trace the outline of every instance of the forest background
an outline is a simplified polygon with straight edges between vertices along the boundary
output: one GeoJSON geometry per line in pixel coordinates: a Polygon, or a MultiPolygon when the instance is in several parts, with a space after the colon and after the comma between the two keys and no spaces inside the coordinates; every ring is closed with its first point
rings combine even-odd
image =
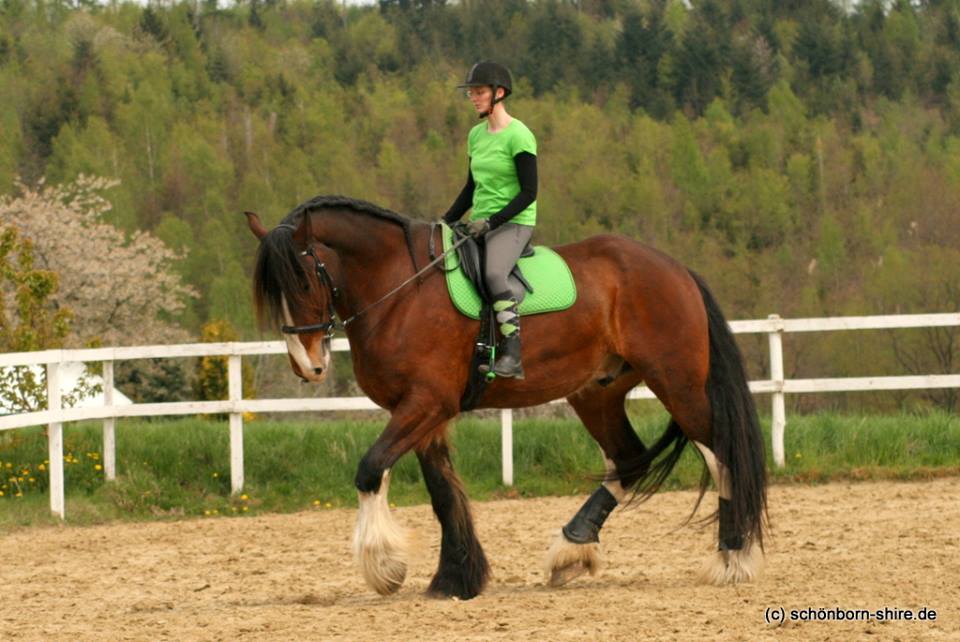
{"type": "MultiPolygon", "coordinates": [[[[140,344],[181,340],[259,339],[252,312],[249,279],[256,245],[240,212],[257,210],[270,225],[303,200],[322,193],[345,193],[427,221],[444,214],[466,177],[465,138],[477,118],[456,85],[473,62],[490,57],[510,66],[516,80],[507,108],[536,132],[540,174],[538,244],[567,243],[602,231],[625,234],[666,251],[705,276],[731,319],[958,311],[960,307],[960,0],[833,2],[826,0],[582,0],[575,2],[385,0],[366,8],[319,2],[251,0],[222,8],[215,0],[150,4],[0,0],[0,224],[31,243],[3,288],[17,290],[39,266],[50,278],[37,299],[53,320],[44,342],[4,330],[5,350],[53,345],[140,344]],[[123,291],[127,305],[105,306],[111,294],[123,291]]],[[[906,331],[820,334],[787,339],[787,377],[958,372],[960,337],[957,328],[906,331]]],[[[169,400],[215,394],[179,366],[152,363],[117,372],[126,392],[140,400],[169,400]]],[[[918,393],[793,398],[805,406],[959,406],[956,390],[918,393]]],[[[283,363],[257,368],[249,390],[261,395],[292,378],[283,363]]],[[[741,337],[753,376],[766,372],[765,337],[741,337]]],[[[336,377],[313,394],[353,389],[346,357],[336,377]]],[[[16,312],[7,298],[4,326],[16,312]]]]}

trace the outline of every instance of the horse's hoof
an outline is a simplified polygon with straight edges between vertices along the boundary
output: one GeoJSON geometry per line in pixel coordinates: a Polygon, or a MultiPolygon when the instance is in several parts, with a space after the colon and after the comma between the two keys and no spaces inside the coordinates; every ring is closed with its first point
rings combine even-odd
{"type": "Polygon", "coordinates": [[[707,561],[701,570],[700,577],[701,583],[717,586],[750,582],[758,577],[762,564],[763,556],[758,547],[747,544],[742,550],[718,550],[707,561]]]}
{"type": "Polygon", "coordinates": [[[562,568],[556,568],[551,571],[548,583],[549,586],[555,588],[560,587],[568,583],[586,573],[589,572],[589,568],[582,562],[576,562],[562,568]]]}
{"type": "Polygon", "coordinates": [[[385,596],[390,595],[398,591],[404,583],[407,568],[405,562],[399,560],[381,559],[379,561],[365,560],[361,557],[360,561],[364,577],[368,585],[379,594],[385,596]]]}
{"type": "Polygon", "coordinates": [[[354,534],[353,545],[354,554],[361,572],[366,582],[373,590],[382,595],[389,595],[396,592],[402,585],[406,576],[408,545],[406,533],[393,519],[386,500],[389,476],[385,472],[379,493],[359,493],[359,510],[354,534]]]}
{"type": "Polygon", "coordinates": [[[561,531],[555,537],[547,555],[546,566],[547,582],[549,586],[554,587],[562,586],[586,573],[596,575],[601,566],[599,543],[578,544],[568,541],[561,531]]]}
{"type": "Polygon", "coordinates": [[[462,581],[451,580],[435,577],[426,592],[427,597],[438,599],[447,599],[454,598],[462,600],[468,600],[473,598],[480,594],[480,588],[470,587],[466,586],[462,581]]]}

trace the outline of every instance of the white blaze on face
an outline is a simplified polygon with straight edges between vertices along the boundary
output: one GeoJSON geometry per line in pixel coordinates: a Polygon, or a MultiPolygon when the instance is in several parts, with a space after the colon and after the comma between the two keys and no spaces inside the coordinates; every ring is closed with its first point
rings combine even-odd
{"type": "MultiPolygon", "coordinates": [[[[309,354],[297,334],[283,334],[287,345],[288,353],[297,364],[303,376],[308,379],[316,379],[313,362],[309,354]]],[[[296,325],[292,319],[286,299],[281,295],[282,306],[284,317],[286,324],[292,326],[296,325]]],[[[324,357],[324,372],[329,366],[330,356],[325,344],[322,342],[324,357]]]]}

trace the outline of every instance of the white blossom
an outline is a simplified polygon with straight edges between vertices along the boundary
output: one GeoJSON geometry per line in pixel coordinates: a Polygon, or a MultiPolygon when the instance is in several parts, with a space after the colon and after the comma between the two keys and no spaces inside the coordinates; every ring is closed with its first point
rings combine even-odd
{"type": "Polygon", "coordinates": [[[111,209],[111,204],[101,193],[119,184],[116,180],[81,176],[75,182],[58,186],[45,186],[42,181],[35,189],[18,182],[18,196],[0,196],[0,225],[12,224],[34,243],[35,267],[55,271],[61,280],[54,298],[56,305],[68,307],[73,313],[71,332],[66,341],[67,346],[80,346],[98,342],[103,345],[125,345],[180,342],[189,338],[189,334],[174,322],[188,298],[198,294],[174,272],[174,263],[182,257],[149,232],[137,231],[130,235],[103,221],[102,215],[111,209]]]}

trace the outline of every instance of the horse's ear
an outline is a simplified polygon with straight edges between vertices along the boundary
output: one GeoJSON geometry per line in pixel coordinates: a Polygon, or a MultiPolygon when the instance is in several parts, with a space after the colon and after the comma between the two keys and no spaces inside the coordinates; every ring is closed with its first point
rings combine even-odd
{"type": "Polygon", "coordinates": [[[258,239],[261,239],[269,232],[263,225],[259,217],[255,212],[245,211],[244,214],[246,215],[248,224],[251,230],[258,239]]]}
{"type": "Polygon", "coordinates": [[[293,242],[299,246],[306,246],[310,244],[311,240],[311,228],[309,215],[305,214],[301,218],[300,222],[297,227],[292,236],[293,242]]]}

